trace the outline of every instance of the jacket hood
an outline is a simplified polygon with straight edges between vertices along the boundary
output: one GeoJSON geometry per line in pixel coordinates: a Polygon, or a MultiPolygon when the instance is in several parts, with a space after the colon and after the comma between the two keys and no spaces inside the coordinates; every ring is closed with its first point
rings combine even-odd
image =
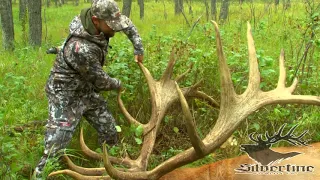
{"type": "Polygon", "coordinates": [[[85,20],[92,17],[88,17],[90,14],[90,9],[91,8],[82,10],[81,15],[75,17],[71,22],[69,26],[69,33],[74,36],[83,38],[87,40],[95,43],[102,47],[106,47],[104,46],[108,45],[108,40],[107,40],[102,32],[98,35],[93,35],[88,32],[88,30],[92,32],[93,25],[92,21],[87,21],[85,20]],[[84,19],[84,22],[82,23],[81,19],[84,19]],[[83,24],[86,24],[84,25],[88,28],[85,28],[83,24]],[[82,18],[80,16],[86,16],[82,18]]]}

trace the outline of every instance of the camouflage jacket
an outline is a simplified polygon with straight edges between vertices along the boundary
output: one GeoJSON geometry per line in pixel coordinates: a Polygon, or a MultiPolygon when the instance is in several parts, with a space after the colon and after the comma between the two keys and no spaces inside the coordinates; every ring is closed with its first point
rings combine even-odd
{"type": "MultiPolygon", "coordinates": [[[[102,68],[105,62],[105,57],[108,49],[108,39],[106,39],[102,33],[98,35],[90,35],[84,28],[78,15],[72,21],[70,25],[70,33],[72,36],[68,41],[64,43],[62,50],[58,52],[55,62],[46,85],[46,92],[55,94],[58,91],[63,91],[71,95],[71,96],[85,94],[95,91],[95,92],[116,89],[120,87],[121,82],[115,78],[110,77],[102,68]]],[[[140,37],[137,33],[134,26],[128,30],[124,31],[133,43],[135,50],[135,54],[143,54],[143,50],[140,37]]]]}

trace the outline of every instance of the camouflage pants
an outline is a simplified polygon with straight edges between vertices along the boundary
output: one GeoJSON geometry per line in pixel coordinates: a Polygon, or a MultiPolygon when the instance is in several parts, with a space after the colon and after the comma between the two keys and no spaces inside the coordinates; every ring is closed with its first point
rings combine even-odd
{"type": "Polygon", "coordinates": [[[66,147],[70,141],[74,132],[83,115],[89,123],[97,130],[98,134],[98,140],[101,145],[105,140],[107,144],[111,145],[115,145],[118,140],[117,133],[115,127],[115,121],[112,115],[107,108],[107,104],[103,97],[99,94],[94,92],[90,94],[82,96],[73,96],[67,95],[62,92],[60,92],[53,94],[47,94],[49,102],[49,118],[46,126],[45,139],[45,147],[44,154],[41,159],[35,171],[36,176],[39,177],[46,163],[48,157],[58,156],[66,147]]]}

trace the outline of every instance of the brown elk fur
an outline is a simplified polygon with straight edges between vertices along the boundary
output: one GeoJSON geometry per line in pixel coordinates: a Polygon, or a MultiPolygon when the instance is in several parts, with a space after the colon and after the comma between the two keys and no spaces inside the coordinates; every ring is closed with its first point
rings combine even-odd
{"type": "Polygon", "coordinates": [[[242,174],[236,174],[235,169],[240,167],[240,164],[257,164],[247,155],[243,155],[238,157],[222,160],[217,162],[194,168],[183,168],[177,169],[167,174],[160,178],[160,180],[267,180],[271,179],[288,180],[315,180],[320,179],[320,142],[309,145],[312,147],[301,147],[299,146],[272,148],[275,151],[285,153],[295,151],[303,153],[290,159],[282,161],[279,165],[289,164],[314,166],[314,173],[305,174],[279,175],[264,175],[242,174]]]}

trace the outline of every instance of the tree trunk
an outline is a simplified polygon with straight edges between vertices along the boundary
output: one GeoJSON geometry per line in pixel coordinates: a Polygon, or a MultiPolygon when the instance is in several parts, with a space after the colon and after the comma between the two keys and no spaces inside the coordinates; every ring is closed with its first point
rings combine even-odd
{"type": "Polygon", "coordinates": [[[0,6],[1,4],[0,11],[1,17],[2,35],[2,41],[4,49],[9,50],[14,50],[14,30],[13,19],[12,8],[12,4],[11,0],[2,0],[0,6]]]}
{"type": "Polygon", "coordinates": [[[78,6],[79,4],[79,0],[75,0],[75,6],[78,6]]]}
{"type": "Polygon", "coordinates": [[[140,19],[143,19],[144,17],[144,0],[138,0],[138,2],[140,9],[140,19]]]}
{"type": "Polygon", "coordinates": [[[209,21],[209,7],[208,0],[204,0],[205,9],[206,15],[206,20],[209,21]]]}
{"type": "Polygon", "coordinates": [[[132,2],[132,0],[123,0],[123,3],[122,14],[128,16],[126,17],[130,17],[131,8],[132,2]]]}
{"type": "Polygon", "coordinates": [[[214,20],[217,20],[217,11],[216,0],[211,0],[211,15],[214,20]]]}
{"type": "Polygon", "coordinates": [[[225,22],[227,20],[229,7],[229,0],[222,0],[220,13],[219,18],[219,19],[221,22],[225,22]]]}
{"type": "Polygon", "coordinates": [[[181,13],[182,13],[183,9],[183,0],[174,0],[175,4],[175,15],[177,15],[181,13]]]}
{"type": "Polygon", "coordinates": [[[46,0],[46,6],[49,7],[50,7],[50,0],[46,0]]]}
{"type": "Polygon", "coordinates": [[[19,0],[19,19],[21,23],[22,33],[22,40],[25,45],[28,41],[28,37],[26,28],[27,22],[27,0],[19,0]]]}
{"type": "Polygon", "coordinates": [[[20,21],[24,21],[26,20],[27,6],[27,0],[19,0],[19,19],[20,21]]]}
{"type": "Polygon", "coordinates": [[[166,21],[167,19],[167,15],[168,17],[165,4],[165,1],[163,0],[162,1],[164,8],[164,17],[166,21]]]}
{"type": "Polygon", "coordinates": [[[283,0],[283,8],[286,10],[290,8],[291,6],[291,1],[289,0],[283,0]]]}
{"type": "Polygon", "coordinates": [[[41,8],[41,0],[29,0],[28,4],[29,16],[29,44],[33,46],[39,46],[41,45],[42,35],[42,27],[41,8]]]}
{"type": "Polygon", "coordinates": [[[56,7],[60,6],[61,8],[62,4],[62,1],[60,0],[53,0],[55,1],[55,5],[56,7]]]}
{"type": "Polygon", "coordinates": [[[278,6],[279,5],[279,1],[281,0],[275,0],[275,5],[278,6]]]}
{"type": "Polygon", "coordinates": [[[192,5],[192,0],[188,0],[190,1],[187,1],[189,12],[189,14],[193,14],[192,5]]]}

